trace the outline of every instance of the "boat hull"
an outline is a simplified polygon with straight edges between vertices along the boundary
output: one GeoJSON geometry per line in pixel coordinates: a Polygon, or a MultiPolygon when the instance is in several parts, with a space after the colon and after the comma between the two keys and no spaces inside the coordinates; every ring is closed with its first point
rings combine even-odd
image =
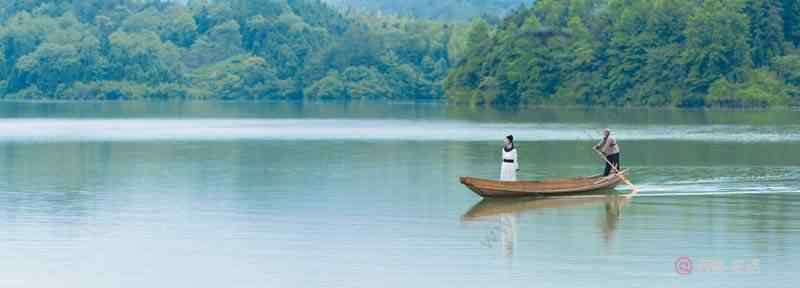
{"type": "MultiPolygon", "coordinates": [[[[540,196],[540,197],[579,194],[613,189],[623,181],[619,174],[614,174],[605,177],[599,176],[544,180],[540,181],[500,181],[476,178],[472,177],[460,177],[460,182],[478,195],[485,198],[540,196]]],[[[628,175],[628,170],[624,170],[619,173],[623,175],[628,175]]]]}

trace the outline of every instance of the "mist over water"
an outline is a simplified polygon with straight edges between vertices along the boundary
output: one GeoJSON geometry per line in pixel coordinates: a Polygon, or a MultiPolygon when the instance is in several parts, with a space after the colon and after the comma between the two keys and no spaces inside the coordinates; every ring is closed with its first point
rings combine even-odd
{"type": "MultiPolygon", "coordinates": [[[[303,119],[184,119],[0,119],[0,129],[4,132],[0,136],[0,141],[45,142],[90,141],[173,141],[297,140],[385,140],[408,141],[459,141],[463,142],[492,141],[512,133],[520,141],[578,141],[597,140],[599,131],[606,126],[594,124],[522,123],[482,123],[458,120],[303,119]]],[[[755,142],[800,142],[800,125],[770,127],[747,125],[641,125],[619,124],[612,127],[616,135],[628,141],[647,140],[726,142],[748,143],[755,142]]]]}

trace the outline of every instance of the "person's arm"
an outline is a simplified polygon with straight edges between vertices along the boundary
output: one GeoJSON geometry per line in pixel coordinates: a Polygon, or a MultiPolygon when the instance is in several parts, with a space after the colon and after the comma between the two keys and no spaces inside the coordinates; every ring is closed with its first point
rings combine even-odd
{"type": "Polygon", "coordinates": [[[514,158],[515,170],[518,171],[519,171],[518,153],[518,151],[516,148],[514,151],[514,158]]]}

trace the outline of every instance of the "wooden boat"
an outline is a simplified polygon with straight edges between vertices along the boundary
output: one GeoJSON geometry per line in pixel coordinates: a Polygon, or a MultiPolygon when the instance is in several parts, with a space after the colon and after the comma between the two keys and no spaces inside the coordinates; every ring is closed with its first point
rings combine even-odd
{"type": "MultiPolygon", "coordinates": [[[[535,196],[543,197],[575,194],[612,189],[623,181],[619,174],[615,174],[604,177],[604,176],[581,177],[561,179],[554,179],[538,181],[500,181],[483,179],[471,177],[460,177],[460,182],[477,194],[482,197],[488,198],[499,197],[512,197],[535,196]]],[[[622,170],[620,174],[628,175],[628,170],[622,170]]]]}

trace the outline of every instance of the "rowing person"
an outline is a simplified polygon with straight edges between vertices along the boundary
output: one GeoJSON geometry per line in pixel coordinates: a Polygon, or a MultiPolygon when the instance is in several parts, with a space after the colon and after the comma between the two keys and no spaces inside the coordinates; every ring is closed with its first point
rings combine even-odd
{"type": "Polygon", "coordinates": [[[518,160],[517,154],[518,154],[516,147],[514,145],[514,139],[513,135],[508,135],[504,140],[504,146],[502,150],[502,160],[500,178],[501,181],[517,181],[517,171],[519,171],[518,160]]]}
{"type": "Polygon", "coordinates": [[[605,166],[604,176],[608,176],[612,172],[616,173],[621,170],[620,161],[620,148],[615,138],[611,134],[610,130],[606,127],[603,131],[603,139],[596,145],[592,148],[602,153],[606,158],[608,160],[605,166]],[[614,165],[613,170],[610,164],[614,165]]]}

